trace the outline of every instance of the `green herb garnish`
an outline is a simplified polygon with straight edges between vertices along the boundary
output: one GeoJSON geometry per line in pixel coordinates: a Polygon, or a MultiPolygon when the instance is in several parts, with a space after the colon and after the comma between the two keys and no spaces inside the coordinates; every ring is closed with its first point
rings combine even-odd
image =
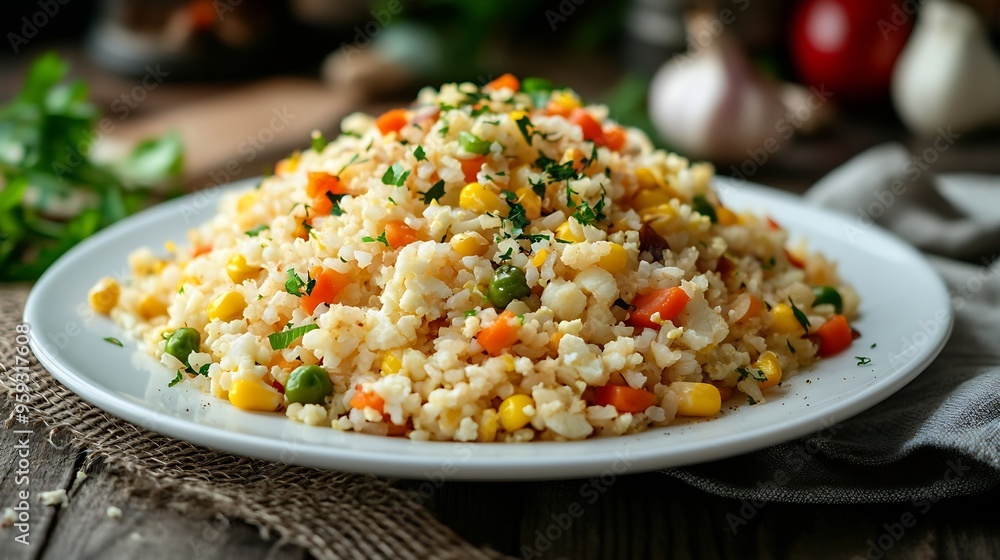
{"type": "Polygon", "coordinates": [[[103,340],[107,342],[115,345],[121,347],[123,347],[123,343],[118,339],[113,337],[104,337],[103,340]]]}
{"type": "Polygon", "coordinates": [[[422,195],[424,204],[430,204],[430,202],[439,200],[445,193],[445,183],[443,180],[439,180],[430,188],[427,191],[419,193],[422,195]]]}
{"type": "Polygon", "coordinates": [[[692,200],[692,208],[700,214],[709,218],[712,223],[717,223],[718,221],[717,215],[715,209],[712,205],[706,198],[704,195],[699,194],[694,196],[692,200]]]}
{"type": "Polygon", "coordinates": [[[328,141],[324,137],[322,133],[317,130],[312,133],[312,137],[311,148],[316,152],[322,152],[328,144],[328,141]]]}
{"type": "Polygon", "coordinates": [[[467,317],[471,317],[476,315],[477,314],[477,310],[475,309],[471,309],[464,312],[464,316],[467,317]]]}
{"type": "Polygon", "coordinates": [[[254,237],[258,236],[258,234],[266,230],[270,230],[269,225],[263,224],[265,225],[260,225],[244,232],[247,236],[254,237]]]}
{"type": "Polygon", "coordinates": [[[413,153],[414,156],[417,161],[423,161],[427,158],[424,150],[420,144],[415,149],[413,153]]]}
{"type": "Polygon", "coordinates": [[[387,240],[386,233],[384,230],[379,237],[375,238],[368,236],[362,236],[361,241],[370,243],[373,242],[378,242],[383,244],[387,247],[389,247],[389,243],[387,240]]]}
{"type": "Polygon", "coordinates": [[[796,319],[802,326],[807,333],[809,332],[809,328],[811,324],[809,320],[805,314],[796,306],[789,296],[789,302],[791,306],[793,313],[796,319]]]}
{"type": "Polygon", "coordinates": [[[404,170],[401,164],[397,162],[388,168],[382,178],[383,184],[391,185],[399,187],[403,185],[410,172],[409,170],[404,170]]]}
{"type": "Polygon", "coordinates": [[[168,383],[168,387],[172,387],[183,381],[183,374],[184,374],[183,370],[178,370],[174,378],[168,383]]]}
{"type": "Polygon", "coordinates": [[[490,146],[492,142],[481,139],[477,136],[465,131],[461,131],[458,140],[461,148],[466,152],[480,155],[484,155],[489,152],[490,146]]]}
{"type": "Polygon", "coordinates": [[[320,327],[315,324],[304,325],[268,335],[268,339],[273,350],[278,350],[286,348],[297,339],[303,335],[320,327]]]}
{"type": "Polygon", "coordinates": [[[868,364],[872,361],[870,358],[862,356],[854,356],[854,358],[858,361],[856,365],[859,366],[863,366],[868,364]]]}
{"type": "Polygon", "coordinates": [[[287,293],[300,297],[304,295],[310,295],[315,286],[316,280],[311,278],[307,272],[307,280],[303,281],[297,274],[293,268],[290,268],[287,272],[287,279],[285,283],[285,288],[287,293]]]}

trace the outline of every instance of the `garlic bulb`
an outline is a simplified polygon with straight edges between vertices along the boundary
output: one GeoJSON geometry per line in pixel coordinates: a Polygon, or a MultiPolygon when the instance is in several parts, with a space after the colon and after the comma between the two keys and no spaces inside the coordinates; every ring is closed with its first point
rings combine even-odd
{"type": "Polygon", "coordinates": [[[894,104],[901,118],[913,132],[923,135],[933,135],[941,127],[950,127],[954,133],[964,133],[987,126],[1000,123],[1000,59],[991,47],[984,27],[970,6],[943,0],[928,0],[922,8],[915,28],[894,69],[892,92],[894,104]]]}
{"type": "Polygon", "coordinates": [[[760,149],[766,144],[776,146],[787,138],[775,129],[785,112],[777,88],[760,76],[736,44],[716,30],[714,35],[708,27],[712,23],[703,16],[698,16],[687,23],[691,37],[712,37],[710,44],[673,58],[661,67],[652,80],[649,93],[649,112],[655,126],[669,144],[686,156],[725,162],[736,162],[748,158],[748,150],[760,149]]]}

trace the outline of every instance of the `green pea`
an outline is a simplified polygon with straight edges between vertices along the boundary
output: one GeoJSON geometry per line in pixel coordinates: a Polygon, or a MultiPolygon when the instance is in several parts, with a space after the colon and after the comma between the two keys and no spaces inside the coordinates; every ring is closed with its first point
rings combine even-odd
{"type": "Polygon", "coordinates": [[[553,86],[552,82],[544,78],[534,77],[527,77],[521,83],[521,90],[526,93],[541,92],[547,92],[552,90],[554,86],[553,86]]]}
{"type": "Polygon", "coordinates": [[[172,355],[187,366],[190,367],[188,360],[190,353],[199,351],[200,345],[200,333],[195,329],[187,327],[183,327],[174,331],[166,338],[165,349],[165,353],[172,355]]]}
{"type": "Polygon", "coordinates": [[[487,297],[491,304],[498,309],[504,309],[513,300],[527,297],[532,292],[529,288],[523,271],[515,266],[507,264],[499,267],[490,282],[487,297]]]}
{"type": "Polygon", "coordinates": [[[459,144],[462,149],[467,152],[482,155],[488,153],[492,142],[480,139],[479,137],[468,132],[463,131],[459,133],[459,144]]]}
{"type": "Polygon", "coordinates": [[[843,307],[843,303],[842,298],[838,291],[834,288],[829,286],[820,286],[813,289],[814,297],[813,307],[823,304],[829,304],[833,306],[837,314],[842,313],[843,307]]]}
{"type": "Polygon", "coordinates": [[[322,404],[325,398],[333,393],[333,386],[325,369],[316,365],[302,365],[293,370],[285,386],[285,394],[289,401],[305,404],[322,404]]]}

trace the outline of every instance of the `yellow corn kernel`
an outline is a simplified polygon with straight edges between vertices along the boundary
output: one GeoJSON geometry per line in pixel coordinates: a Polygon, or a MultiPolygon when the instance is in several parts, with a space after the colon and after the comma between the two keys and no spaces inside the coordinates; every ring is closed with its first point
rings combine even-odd
{"type": "Polygon", "coordinates": [[[632,207],[638,211],[650,208],[657,207],[669,204],[672,198],[670,194],[666,191],[661,189],[644,189],[636,193],[632,200],[632,207]]]}
{"type": "Polygon", "coordinates": [[[489,242],[476,232],[457,233],[451,240],[450,244],[453,250],[461,256],[481,256],[485,254],[489,247],[489,242]]]}
{"type": "Polygon", "coordinates": [[[460,192],[459,202],[460,208],[480,213],[498,213],[505,218],[508,212],[508,207],[498,194],[491,191],[478,182],[468,183],[460,192]]]}
{"type": "Polygon", "coordinates": [[[541,268],[545,261],[548,255],[548,251],[545,249],[541,249],[533,258],[532,256],[531,263],[537,268],[541,268]]]}
{"type": "Polygon", "coordinates": [[[106,315],[117,305],[121,290],[120,285],[113,278],[105,277],[99,280],[91,289],[88,294],[88,300],[91,307],[97,312],[106,315]]]}
{"type": "Polygon", "coordinates": [[[548,102],[566,111],[570,111],[581,106],[581,102],[578,96],[570,90],[561,90],[553,93],[548,102]]]}
{"type": "Polygon", "coordinates": [[[177,249],[176,245],[172,240],[168,240],[164,245],[164,248],[167,252],[172,253],[176,253],[177,249]]]}
{"type": "Polygon", "coordinates": [[[244,213],[256,204],[259,200],[261,196],[259,190],[252,190],[240,196],[237,201],[237,209],[239,213],[244,213]]]}
{"type": "Polygon", "coordinates": [[[530,420],[530,415],[524,411],[528,406],[533,407],[534,403],[530,396],[521,394],[515,394],[503,400],[499,408],[499,413],[500,423],[507,432],[513,432],[527,425],[530,420]]]}
{"type": "Polygon", "coordinates": [[[240,317],[246,305],[243,295],[238,292],[230,290],[222,293],[211,303],[208,309],[208,316],[210,320],[215,320],[230,321],[240,317]]]}
{"type": "Polygon", "coordinates": [[[381,362],[381,371],[382,375],[391,375],[396,374],[402,369],[402,362],[398,355],[392,352],[388,352],[383,355],[381,362]]]}
{"type": "Polygon", "coordinates": [[[556,238],[560,240],[576,243],[585,241],[586,238],[573,232],[568,221],[557,227],[556,234],[556,238]]]}
{"type": "Polygon", "coordinates": [[[238,284],[249,278],[256,276],[260,268],[249,266],[244,256],[240,254],[234,254],[227,263],[226,270],[228,275],[232,281],[238,284]]]}
{"type": "Polygon", "coordinates": [[[513,357],[508,354],[503,355],[505,366],[506,371],[511,372],[515,370],[516,365],[513,357]]]}
{"type": "Polygon", "coordinates": [[[150,295],[145,295],[140,301],[138,307],[138,314],[145,320],[149,320],[167,313],[167,305],[155,297],[150,295]]]}
{"type": "Polygon", "coordinates": [[[553,335],[548,343],[548,349],[554,354],[558,354],[559,345],[561,340],[564,336],[564,333],[558,332],[553,335]]]}
{"type": "Polygon", "coordinates": [[[711,384],[700,382],[675,382],[670,384],[670,390],[676,393],[679,398],[677,414],[683,416],[708,417],[715,416],[721,409],[721,395],[718,388],[711,384]]]}
{"type": "Polygon", "coordinates": [[[498,420],[497,410],[490,408],[483,411],[482,416],[478,424],[478,440],[482,442],[491,442],[495,440],[497,428],[498,420]]]}
{"type": "Polygon", "coordinates": [[[637,183],[640,189],[655,189],[660,187],[662,183],[651,169],[643,167],[636,170],[636,175],[637,183]]]}
{"type": "Polygon", "coordinates": [[[294,172],[298,167],[302,155],[298,152],[296,152],[288,157],[279,161],[276,165],[275,170],[275,174],[282,174],[294,172]]]}
{"type": "Polygon", "coordinates": [[[771,326],[772,330],[782,333],[796,333],[800,331],[802,327],[794,315],[793,311],[789,305],[782,303],[776,305],[770,310],[773,317],[773,321],[771,326]]]}
{"type": "Polygon", "coordinates": [[[610,252],[600,257],[598,262],[598,266],[612,274],[620,272],[625,269],[627,262],[627,253],[624,247],[615,243],[610,243],[610,252]]]}
{"type": "Polygon", "coordinates": [[[282,402],[282,395],[273,388],[261,382],[241,379],[234,382],[229,390],[229,401],[236,407],[244,410],[269,412],[276,410],[282,402]]]}
{"type": "Polygon", "coordinates": [[[525,111],[511,111],[509,115],[510,120],[515,123],[528,115],[525,111]]]}
{"type": "Polygon", "coordinates": [[[728,226],[738,224],[742,221],[739,216],[727,208],[721,205],[716,208],[716,212],[718,223],[724,226],[728,226]]]}
{"type": "Polygon", "coordinates": [[[754,365],[758,369],[765,375],[767,381],[758,381],[758,385],[762,390],[776,385],[781,381],[782,375],[782,371],[777,356],[771,351],[765,351],[759,356],[754,365]]]}
{"type": "Polygon", "coordinates": [[[530,220],[538,219],[541,215],[542,200],[531,188],[523,187],[514,191],[517,198],[517,203],[521,204],[524,208],[526,217],[530,220]]]}

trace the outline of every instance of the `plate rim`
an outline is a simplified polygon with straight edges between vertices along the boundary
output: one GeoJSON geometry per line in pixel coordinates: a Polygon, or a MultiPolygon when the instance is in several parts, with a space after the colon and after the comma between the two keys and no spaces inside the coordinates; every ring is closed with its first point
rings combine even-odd
{"type": "MultiPolygon", "coordinates": [[[[568,457],[550,451],[566,446],[579,446],[596,441],[618,442],[630,454],[627,472],[632,473],[703,463],[744,454],[798,438],[859,414],[893,395],[927,368],[947,344],[954,325],[954,316],[945,282],[922,253],[892,233],[873,225],[870,232],[904,252],[931,273],[936,287],[947,302],[947,323],[934,344],[919,348],[908,368],[840,401],[796,417],[796,423],[740,433],[741,438],[722,445],[716,438],[688,445],[680,451],[664,446],[629,446],[635,434],[571,442],[528,442],[540,453],[516,458],[500,465],[473,461],[454,466],[448,478],[452,480],[541,480],[575,478],[599,474],[614,466],[606,451],[595,456],[575,454],[568,457]]],[[[169,437],[185,440],[194,444],[239,455],[312,467],[408,478],[433,478],[447,462],[442,462],[455,446],[494,447],[502,444],[466,442],[422,442],[400,439],[399,449],[384,451],[353,447],[332,447],[313,442],[294,442],[298,452],[290,462],[285,457],[289,442],[267,436],[231,431],[142,406],[93,383],[51,354],[44,344],[39,343],[32,327],[29,342],[36,357],[51,375],[86,402],[118,418],[169,437]],[[442,453],[407,455],[405,462],[399,458],[408,448],[424,451],[431,448],[442,453]]],[[[108,227],[75,246],[49,267],[32,288],[26,302],[23,317],[29,324],[42,310],[41,296],[57,276],[59,269],[139,221],[170,213],[196,196],[196,192],[152,207],[108,227]]],[[[811,205],[801,198],[785,191],[717,176],[714,181],[720,192],[733,187],[750,192],[750,197],[780,198],[791,204],[806,207],[842,222],[847,218],[828,209],[811,205]]],[[[252,178],[216,187],[228,192],[245,188],[259,179],[252,178]]],[[[352,433],[350,437],[387,439],[380,436],[352,433]]],[[[296,424],[307,429],[330,429],[296,424]]],[[[215,211],[217,204],[211,203],[210,210],[215,211]]]]}

